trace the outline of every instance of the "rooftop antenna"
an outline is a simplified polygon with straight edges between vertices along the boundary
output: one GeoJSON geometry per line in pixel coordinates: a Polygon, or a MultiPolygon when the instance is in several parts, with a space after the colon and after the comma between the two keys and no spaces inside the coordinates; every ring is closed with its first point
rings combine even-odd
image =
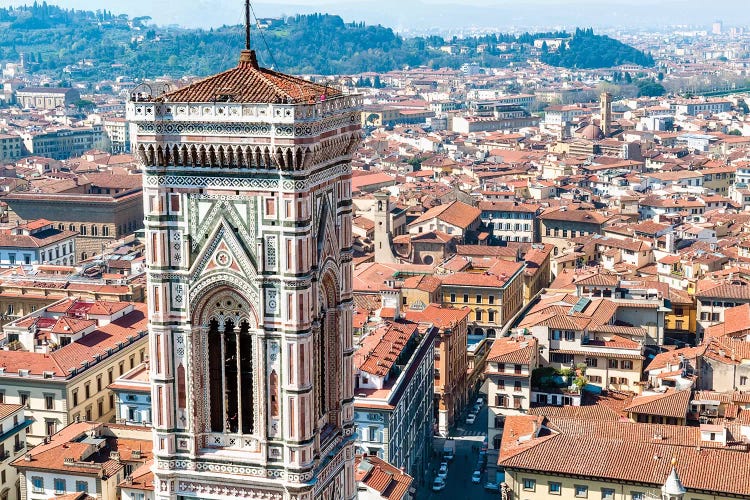
{"type": "Polygon", "coordinates": [[[245,0],[245,25],[246,37],[245,50],[251,50],[250,26],[251,20],[251,13],[250,0],[245,0]]]}
{"type": "Polygon", "coordinates": [[[245,33],[246,37],[245,44],[245,49],[241,51],[240,61],[240,65],[244,67],[250,66],[258,70],[258,65],[256,56],[254,52],[251,48],[250,28],[252,7],[249,0],[245,0],[245,33]]]}

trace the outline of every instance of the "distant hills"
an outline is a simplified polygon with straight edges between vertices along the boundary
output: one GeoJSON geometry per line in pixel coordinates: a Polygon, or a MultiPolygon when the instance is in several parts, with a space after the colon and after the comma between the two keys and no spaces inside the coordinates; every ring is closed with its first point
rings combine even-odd
{"type": "MultiPolygon", "coordinates": [[[[0,9],[0,62],[18,61],[22,52],[31,70],[46,72],[61,79],[84,81],[99,81],[121,76],[148,78],[160,76],[208,75],[234,66],[244,42],[243,28],[239,26],[225,26],[217,29],[200,30],[148,25],[149,17],[130,18],[103,10],[94,12],[64,9],[36,1],[32,6],[0,9]]],[[[408,66],[419,66],[460,68],[464,63],[476,63],[481,66],[500,67],[524,61],[539,50],[533,48],[534,39],[571,36],[565,33],[546,33],[515,35],[500,34],[468,39],[445,39],[438,37],[403,38],[389,28],[358,23],[346,23],[338,16],[324,14],[295,15],[282,20],[264,19],[262,33],[253,28],[253,44],[263,65],[296,74],[350,74],[370,71],[383,72],[408,66]]],[[[566,47],[556,52],[546,51],[540,55],[543,61],[557,66],[587,68],[608,67],[627,62],[649,66],[654,64],[650,56],[608,37],[596,35],[590,30],[578,30],[566,47]]]]}
{"type": "Polygon", "coordinates": [[[597,35],[590,29],[577,29],[569,43],[561,45],[557,51],[545,51],[541,56],[541,60],[547,64],[560,67],[588,69],[603,68],[628,64],[634,64],[646,67],[650,67],[654,65],[653,57],[619,41],[606,36],[597,35]]]}

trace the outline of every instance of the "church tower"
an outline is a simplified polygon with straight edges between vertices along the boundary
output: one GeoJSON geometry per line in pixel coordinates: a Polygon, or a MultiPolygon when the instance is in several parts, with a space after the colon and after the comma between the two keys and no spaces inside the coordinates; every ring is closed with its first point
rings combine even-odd
{"type": "Polygon", "coordinates": [[[351,499],[355,497],[352,344],[351,156],[360,141],[359,96],[345,96],[338,90],[260,67],[249,45],[249,40],[235,68],[174,91],[144,85],[134,91],[126,107],[134,138],[134,151],[143,170],[154,440],[155,498],[160,500],[237,498],[275,500],[351,499]]]}

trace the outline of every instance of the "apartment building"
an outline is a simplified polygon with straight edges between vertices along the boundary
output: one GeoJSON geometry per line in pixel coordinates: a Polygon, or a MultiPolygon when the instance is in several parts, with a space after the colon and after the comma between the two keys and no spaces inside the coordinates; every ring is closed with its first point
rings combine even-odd
{"type": "Polygon", "coordinates": [[[702,425],[698,427],[628,422],[617,420],[582,419],[556,416],[519,415],[507,417],[497,467],[504,469],[504,497],[525,500],[556,498],[567,500],[586,498],[613,500],[720,500],[746,497],[750,487],[750,477],[745,473],[750,467],[750,456],[739,425],[702,425]]]}
{"type": "Polygon", "coordinates": [[[0,278],[0,326],[34,312],[65,298],[80,298],[84,300],[93,300],[135,302],[143,302],[145,285],[138,273],[127,276],[108,277],[98,276],[83,276],[75,273],[74,268],[37,266],[33,269],[26,270],[24,274],[6,275],[0,278]]]}
{"type": "Polygon", "coordinates": [[[21,135],[26,150],[30,155],[48,157],[58,160],[62,160],[82,155],[88,150],[101,148],[106,146],[106,137],[102,125],[95,125],[90,127],[62,128],[31,132],[25,132],[21,135]]]}
{"type": "Polygon", "coordinates": [[[415,477],[423,477],[430,461],[433,426],[433,387],[436,329],[430,325],[396,320],[382,323],[361,338],[354,356],[355,381],[354,422],[356,427],[358,453],[365,453],[379,458],[415,477]]]}
{"type": "Polygon", "coordinates": [[[19,470],[23,498],[29,500],[46,500],[52,498],[79,498],[65,496],[85,493],[94,498],[102,500],[117,500],[121,498],[120,483],[126,480],[133,472],[153,460],[151,428],[89,422],[75,422],[51,436],[43,443],[31,449],[26,455],[14,461],[12,465],[19,470]]]}
{"type": "Polygon", "coordinates": [[[450,203],[436,206],[430,209],[415,220],[408,224],[408,232],[413,235],[435,231],[439,231],[455,237],[462,241],[470,240],[476,237],[476,232],[481,222],[481,211],[477,208],[457,200],[450,203]]]}
{"type": "Polygon", "coordinates": [[[4,500],[22,500],[20,481],[16,469],[9,464],[26,453],[26,430],[33,420],[25,417],[25,408],[19,404],[7,404],[0,401],[0,498],[4,500]]]}
{"type": "Polygon", "coordinates": [[[114,394],[116,407],[115,418],[118,423],[123,423],[147,426],[151,425],[152,416],[151,388],[148,362],[144,362],[120,376],[111,384],[106,387],[114,394]]]}
{"type": "Polygon", "coordinates": [[[527,413],[530,407],[531,399],[531,385],[532,373],[538,366],[538,341],[532,336],[517,336],[499,338],[494,341],[487,358],[487,364],[485,374],[488,381],[488,444],[493,449],[499,449],[506,416],[527,413]]]}
{"type": "Polygon", "coordinates": [[[108,422],[115,417],[114,395],[105,388],[127,370],[144,361],[147,354],[147,318],[144,304],[121,302],[89,301],[81,299],[64,299],[4,325],[0,346],[3,350],[0,371],[0,397],[5,403],[23,405],[26,409],[26,416],[34,419],[27,434],[27,440],[30,445],[36,445],[71,423],[79,420],[108,422]]]}
{"type": "Polygon", "coordinates": [[[102,120],[102,126],[108,142],[110,152],[115,154],[130,153],[130,124],[123,118],[110,117],[102,120]]]}
{"type": "Polygon", "coordinates": [[[6,134],[0,133],[0,162],[4,163],[8,162],[12,162],[21,158],[24,156],[23,141],[19,135],[11,134],[6,134]]]}
{"type": "Polygon", "coordinates": [[[524,263],[498,260],[486,270],[457,272],[446,276],[442,279],[443,305],[451,307],[468,307],[472,310],[469,319],[469,334],[494,338],[508,320],[512,318],[523,305],[524,263]]]}
{"type": "Polygon", "coordinates": [[[697,333],[700,339],[708,327],[725,322],[726,311],[737,306],[750,303],[750,282],[742,279],[735,279],[726,281],[698,280],[695,296],[697,301],[697,333]]]}
{"type": "Polygon", "coordinates": [[[435,344],[434,367],[434,406],[438,432],[447,437],[449,429],[456,421],[467,402],[469,387],[467,369],[469,365],[467,343],[468,320],[471,310],[467,307],[459,308],[446,307],[436,304],[431,304],[421,311],[410,310],[405,313],[406,320],[431,324],[438,330],[435,344]]]}
{"type": "MultiPolygon", "coordinates": [[[[519,324],[519,330],[530,333],[538,340],[540,348],[540,365],[549,366],[558,370],[582,368],[588,383],[610,390],[637,392],[640,383],[644,357],[643,343],[648,333],[641,327],[616,325],[618,305],[609,299],[571,298],[564,296],[553,296],[542,300],[519,324]]],[[[547,394],[540,394],[543,403],[547,403],[547,394]]]]}
{"type": "Polygon", "coordinates": [[[12,266],[19,265],[34,265],[43,264],[73,266],[76,262],[76,254],[75,243],[77,232],[59,229],[51,222],[45,219],[39,219],[4,230],[0,230],[0,265],[12,266]]]}
{"type": "Polygon", "coordinates": [[[592,210],[578,209],[563,206],[546,210],[538,216],[540,223],[540,236],[542,243],[555,245],[553,253],[557,255],[570,246],[570,239],[580,236],[585,236],[595,234],[602,234],[603,229],[611,217],[592,210]]]}
{"type": "Polygon", "coordinates": [[[358,492],[357,499],[362,500],[411,500],[414,496],[415,491],[412,485],[414,478],[385,461],[377,457],[369,455],[356,455],[355,460],[355,476],[358,486],[358,492]]]}
{"type": "Polygon", "coordinates": [[[491,201],[479,202],[479,208],[481,212],[481,219],[485,226],[491,229],[493,237],[499,241],[528,242],[538,242],[538,230],[536,217],[542,210],[540,206],[515,202],[491,201]]]}
{"type": "Polygon", "coordinates": [[[8,204],[8,219],[10,223],[15,224],[41,219],[47,219],[59,229],[77,232],[76,243],[76,261],[81,261],[98,254],[112,242],[143,227],[143,197],[139,176],[124,176],[132,187],[114,192],[107,192],[107,188],[100,189],[104,186],[91,185],[88,193],[42,193],[20,192],[11,193],[2,199],[8,204]]]}

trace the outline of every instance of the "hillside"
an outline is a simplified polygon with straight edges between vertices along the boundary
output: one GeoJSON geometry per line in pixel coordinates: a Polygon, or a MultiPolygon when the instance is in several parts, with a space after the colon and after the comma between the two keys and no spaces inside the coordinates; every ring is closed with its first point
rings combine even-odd
{"type": "MultiPolygon", "coordinates": [[[[149,17],[130,18],[105,11],[91,12],[68,10],[36,1],[32,6],[17,8],[0,8],[0,62],[17,62],[22,52],[31,71],[45,73],[57,79],[95,82],[117,77],[150,78],[161,76],[207,75],[221,71],[236,64],[238,52],[245,42],[241,26],[225,26],[218,29],[196,30],[149,25],[149,17]]],[[[459,68],[462,64],[475,62],[482,66],[499,67],[527,60],[536,38],[570,36],[565,33],[547,33],[515,35],[496,34],[478,38],[446,40],[440,37],[404,38],[384,26],[367,26],[362,23],[345,23],[340,17],[326,14],[297,15],[284,19],[263,19],[263,32],[253,29],[253,44],[262,65],[295,74],[347,74],[365,72],[383,72],[408,66],[419,66],[459,68]],[[497,47],[504,43],[514,47],[503,52],[497,47]]],[[[610,38],[586,33],[588,55],[579,54],[583,38],[577,33],[567,51],[542,55],[552,64],[586,67],[614,60],[610,52],[621,54],[643,54],[610,38]]],[[[631,63],[643,60],[628,56],[631,63]]]]}
{"type": "Polygon", "coordinates": [[[544,63],[559,67],[584,69],[607,68],[627,64],[634,64],[646,67],[650,67],[654,65],[653,57],[610,37],[601,35],[595,35],[592,29],[581,30],[577,29],[575,34],[568,44],[564,44],[556,51],[548,51],[542,54],[541,59],[544,63]]]}

